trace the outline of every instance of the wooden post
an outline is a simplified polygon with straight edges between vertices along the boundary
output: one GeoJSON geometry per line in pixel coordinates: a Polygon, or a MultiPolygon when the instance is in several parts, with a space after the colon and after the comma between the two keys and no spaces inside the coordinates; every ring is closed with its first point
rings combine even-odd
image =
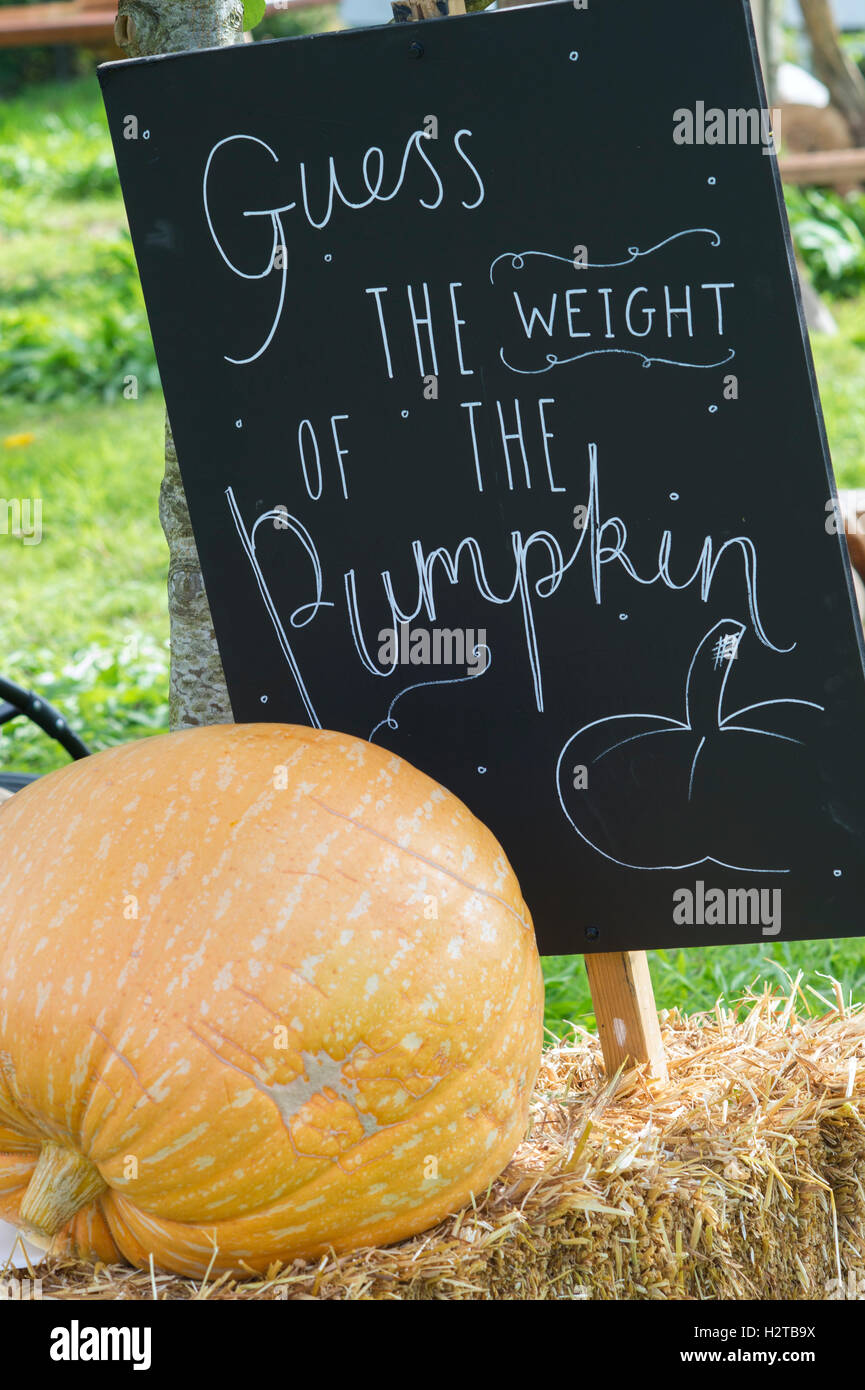
{"type": "MultiPolygon", "coordinates": [[[[667,1080],[667,1070],[646,952],[589,954],[585,960],[606,1070],[611,1076],[623,1065],[648,1063],[651,1074],[659,1079],[667,1080]]],[[[409,22],[466,13],[466,0],[391,0],[395,22],[409,22]]],[[[492,0],[468,0],[468,10],[484,9],[492,0]]]]}
{"type": "Polygon", "coordinates": [[[661,1080],[667,1080],[667,1070],[647,956],[643,951],[619,953],[600,953],[586,956],[586,967],[607,1074],[613,1074],[623,1065],[648,1063],[651,1074],[661,1080]]]}
{"type": "Polygon", "coordinates": [[[770,106],[775,102],[778,55],[779,0],[751,0],[752,16],[767,95],[770,106]]]}

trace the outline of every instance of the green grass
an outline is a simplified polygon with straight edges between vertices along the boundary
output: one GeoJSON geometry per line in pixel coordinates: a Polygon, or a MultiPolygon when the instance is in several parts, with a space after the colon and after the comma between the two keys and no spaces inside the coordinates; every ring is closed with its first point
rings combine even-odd
{"type": "MultiPolygon", "coordinates": [[[[60,706],[80,735],[97,748],[167,728],[168,627],[165,592],[167,554],[156,511],[162,464],[162,405],[98,91],[93,78],[70,84],[32,89],[0,110],[0,406],[0,496],[42,498],[43,540],[34,546],[0,534],[0,672],[36,688],[60,706]],[[130,373],[138,378],[138,399],[123,399],[124,380],[130,373]]],[[[821,974],[838,977],[847,993],[865,999],[865,948],[853,940],[652,952],[651,965],[659,1008],[711,1009],[720,995],[729,1001],[769,979],[783,989],[800,968],[811,988],[832,994],[821,974]]],[[[832,302],[841,331],[837,338],[816,338],[813,346],[836,471],[842,486],[865,486],[865,295],[832,302]]],[[[581,956],[546,959],[547,1025],[556,1032],[595,1022],[581,956]]],[[[37,730],[19,721],[0,736],[0,765],[39,772],[61,765],[66,756],[37,730]]],[[[810,993],[816,1012],[824,1006],[810,993]]]]}
{"type": "MultiPolygon", "coordinates": [[[[0,671],[59,704],[75,730],[95,748],[166,728],[168,655],[165,586],[167,554],[158,521],[157,498],[162,466],[162,400],[99,92],[94,77],[72,83],[31,88],[0,111],[0,495],[41,500],[42,540],[33,546],[0,534],[0,671]]],[[[66,760],[62,750],[29,724],[18,720],[0,733],[0,763],[18,770],[44,773],[66,760]]]]}
{"type": "MultiPolygon", "coordinates": [[[[165,593],[167,553],[157,517],[158,487],[162,469],[162,401],[156,392],[147,397],[104,406],[73,401],[46,408],[5,406],[0,409],[0,467],[3,496],[41,499],[42,542],[30,545],[9,535],[0,535],[0,582],[4,596],[0,614],[0,671],[59,704],[77,732],[95,748],[167,727],[168,620],[165,593]],[[2,442],[31,436],[33,441],[8,448],[2,442]]],[[[6,725],[0,736],[0,764],[23,771],[45,772],[65,761],[65,754],[27,721],[6,725]]]]}
{"type": "Polygon", "coordinates": [[[811,340],[835,474],[840,487],[865,487],[865,293],[854,299],[827,301],[840,329],[837,336],[813,335],[811,340]]]}
{"type": "Polygon", "coordinates": [[[117,399],[133,376],[139,393],[157,388],[158,376],[99,94],[94,80],[86,80],[52,89],[57,99],[50,104],[42,88],[33,104],[27,96],[5,104],[0,117],[0,393],[7,400],[46,402],[86,394],[108,400],[117,399]]]}
{"type": "MultiPolygon", "coordinates": [[[[799,971],[803,972],[802,995],[797,1006],[802,1012],[808,1004],[817,1016],[835,1004],[831,979],[839,980],[846,1000],[865,1001],[865,942],[855,939],[769,944],[761,946],[724,946],[648,952],[658,1009],[678,1008],[686,1013],[712,1010],[720,998],[731,1004],[768,983],[787,994],[799,971]]],[[[571,1025],[594,1029],[595,1019],[583,960],[579,957],[557,956],[543,959],[546,992],[545,1026],[558,1037],[568,1034],[571,1025]]]]}

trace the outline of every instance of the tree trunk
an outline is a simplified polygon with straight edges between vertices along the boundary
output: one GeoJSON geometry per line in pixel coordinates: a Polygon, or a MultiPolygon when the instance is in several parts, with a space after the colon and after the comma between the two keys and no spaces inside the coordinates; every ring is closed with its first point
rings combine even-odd
{"type": "MultiPolygon", "coordinates": [[[[169,549],[168,592],[171,657],[170,696],[170,725],[172,729],[232,721],[232,712],[179,470],[170,424],[166,418],[165,472],[160,493],[159,512],[169,549]]],[[[231,44],[242,41],[243,6],[240,0],[120,0],[115,30],[117,42],[129,58],[231,44]]]]}
{"type": "Polygon", "coordinates": [[[856,146],[865,146],[865,80],[855,63],[843,49],[829,0],[799,0],[813,53],[815,74],[829,89],[832,102],[847,120],[856,146]]]}
{"type": "Polygon", "coordinates": [[[780,47],[780,25],[782,0],[751,0],[752,15],[757,39],[763,74],[769,105],[773,106],[776,101],[777,75],[780,47]]]}

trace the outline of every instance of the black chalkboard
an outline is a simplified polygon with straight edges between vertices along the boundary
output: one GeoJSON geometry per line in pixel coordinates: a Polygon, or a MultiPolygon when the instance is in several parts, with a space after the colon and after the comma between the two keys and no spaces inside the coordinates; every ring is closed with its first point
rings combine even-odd
{"type": "Polygon", "coordinates": [[[316,723],[377,741],[443,782],[493,828],[518,873],[545,953],[860,934],[865,893],[865,680],[843,537],[833,523],[834,489],[768,129],[747,115],[765,108],[746,5],[618,0],[582,8],[565,3],[106,65],[99,71],[167,401],[236,719],[316,723]]]}

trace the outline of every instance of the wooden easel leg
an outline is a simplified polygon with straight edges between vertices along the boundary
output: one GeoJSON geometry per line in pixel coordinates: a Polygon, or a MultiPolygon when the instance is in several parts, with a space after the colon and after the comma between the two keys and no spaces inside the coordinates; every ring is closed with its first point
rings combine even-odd
{"type": "Polygon", "coordinates": [[[623,1063],[637,1064],[648,1062],[652,1076],[662,1080],[667,1080],[667,1068],[646,952],[639,951],[622,953],[601,953],[586,956],[586,965],[606,1070],[612,1076],[623,1063]]]}

